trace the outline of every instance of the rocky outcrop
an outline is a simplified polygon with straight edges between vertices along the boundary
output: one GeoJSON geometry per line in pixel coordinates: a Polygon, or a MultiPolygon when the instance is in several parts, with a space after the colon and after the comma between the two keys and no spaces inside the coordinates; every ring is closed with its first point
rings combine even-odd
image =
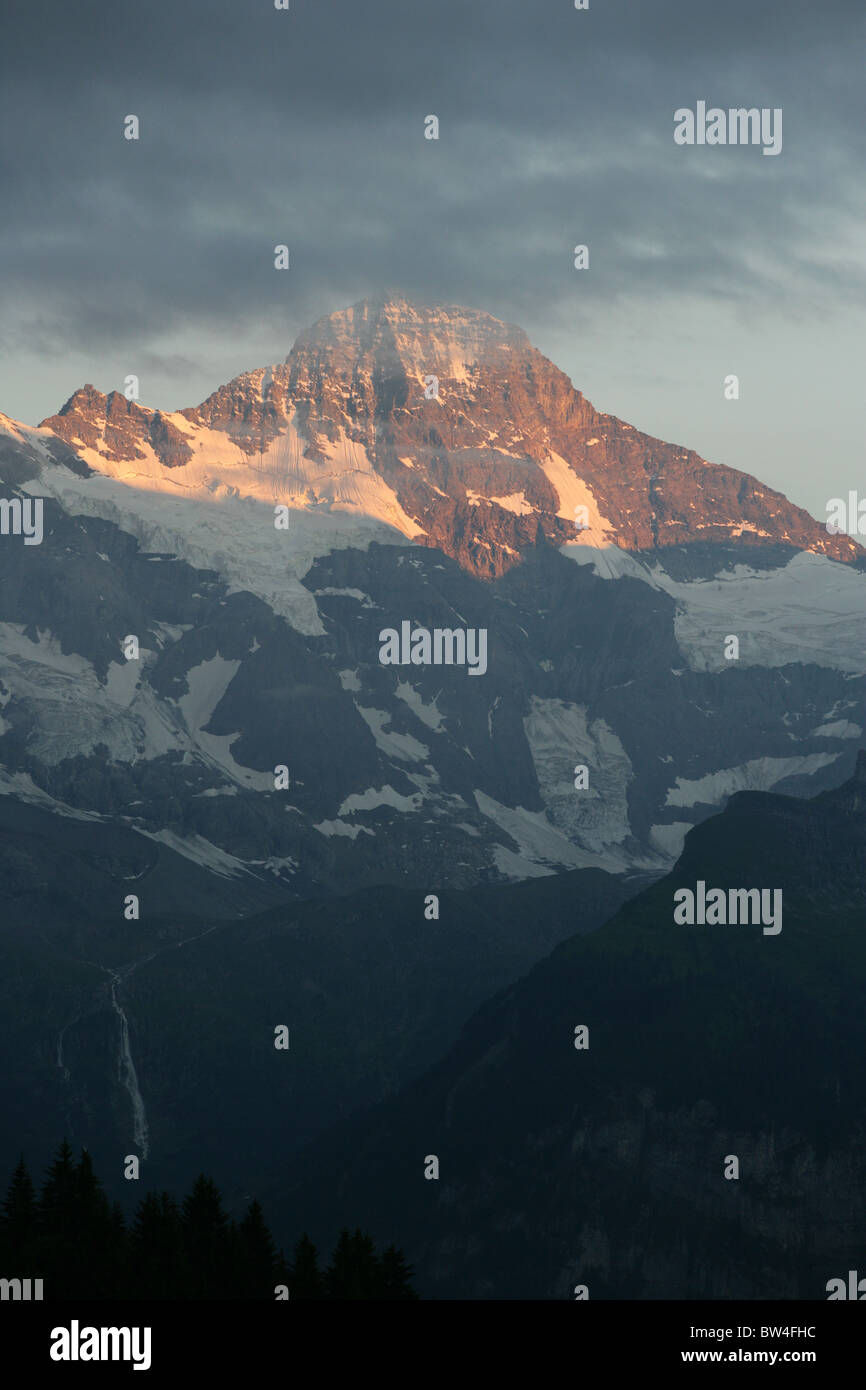
{"type": "Polygon", "coordinates": [[[291,404],[287,396],[288,370],[283,366],[245,373],[211,394],[200,406],[183,410],[179,413],[192,423],[206,426],[210,429],[223,432],[237,447],[250,456],[261,452],[284,431],[291,414],[291,404]]]}
{"type": "Polygon", "coordinates": [[[162,463],[169,468],[180,466],[192,457],[192,450],[180,430],[160,412],[145,408],[116,391],[105,396],[88,383],[73,394],[57,414],[41,422],[68,444],[95,450],[105,458],[114,461],[129,461],[145,458],[141,443],[148,443],[162,463]]]}

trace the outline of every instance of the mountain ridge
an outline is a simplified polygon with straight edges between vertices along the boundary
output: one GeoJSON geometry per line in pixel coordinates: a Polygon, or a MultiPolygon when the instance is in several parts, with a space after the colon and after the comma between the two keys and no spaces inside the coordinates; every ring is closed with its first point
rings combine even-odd
{"type": "Polygon", "coordinates": [[[301,507],[324,499],[340,509],[352,501],[330,486],[332,476],[360,472],[380,482],[364,494],[361,508],[419,543],[441,549],[482,579],[502,574],[539,542],[565,546],[595,544],[633,552],[701,541],[720,543],[736,539],[746,546],[785,543],[848,563],[863,558],[863,549],[847,535],[832,534],[805,511],[751,476],[646,434],[614,416],[600,413],[556,366],[535,349],[522,329],[463,306],[426,306],[384,296],[326,315],[300,334],[283,363],[242,373],[195,406],[172,412],[152,410],[114,391],[104,396],[88,383],[40,425],[81,450],[96,469],[148,460],[179,476],[203,449],[205,460],[219,441],[248,467],[232,473],[231,485],[256,495],[255,458],[266,459],[280,493],[301,507]]]}

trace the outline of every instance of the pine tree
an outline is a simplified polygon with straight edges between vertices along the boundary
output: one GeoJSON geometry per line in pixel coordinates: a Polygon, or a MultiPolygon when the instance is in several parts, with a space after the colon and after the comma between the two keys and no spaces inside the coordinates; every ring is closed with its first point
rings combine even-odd
{"type": "Polygon", "coordinates": [[[325,1296],[324,1281],[318,1266],[318,1253],[308,1235],[304,1233],[295,1248],[293,1263],[288,1282],[291,1300],[319,1300],[325,1296]]]}
{"type": "Polygon", "coordinates": [[[414,1271],[405,1258],[402,1251],[391,1245],[384,1252],[381,1258],[381,1291],[379,1296],[384,1299],[417,1299],[418,1295],[412,1287],[411,1281],[414,1271]]]}
{"type": "Polygon", "coordinates": [[[223,1209],[221,1194],[211,1179],[201,1174],[197,1179],[190,1194],[184,1201],[182,1211],[183,1248],[185,1257],[186,1297],[197,1299],[218,1298],[230,1296],[234,1232],[223,1209]]]}
{"type": "Polygon", "coordinates": [[[110,1273],[114,1298],[127,1298],[132,1297],[129,1274],[129,1238],[122,1209],[118,1202],[113,1202],[110,1212],[111,1253],[110,1273]]]}
{"type": "Polygon", "coordinates": [[[0,1209],[0,1268],[8,1273],[8,1277],[34,1278],[43,1276],[38,1268],[37,1237],[37,1204],[34,1186],[22,1154],[14,1171],[4,1200],[0,1209]]]}
{"type": "Polygon", "coordinates": [[[275,1247],[269,1231],[264,1222],[261,1206],[255,1199],[248,1208],[245,1216],[238,1229],[237,1240],[237,1265],[236,1270],[237,1296],[246,1299],[273,1298],[273,1290],[277,1280],[277,1260],[275,1247]]]}
{"type": "Polygon", "coordinates": [[[184,1287],[185,1266],[181,1244],[181,1218],[177,1204],[167,1191],[148,1193],[139,1204],[129,1236],[129,1273],[128,1280],[133,1296],[145,1299],[173,1299],[187,1296],[184,1287]]]}
{"type": "Polygon", "coordinates": [[[342,1229],[326,1277],[326,1287],[329,1298],[337,1300],[358,1300],[375,1298],[380,1282],[380,1273],[372,1239],[357,1229],[351,1235],[347,1229],[342,1229]]]}
{"type": "Polygon", "coordinates": [[[82,1257],[75,1223],[77,1178],[73,1154],[68,1142],[64,1140],[45,1177],[38,1205],[38,1256],[45,1283],[45,1297],[50,1298],[69,1298],[78,1296],[82,1257]]]}
{"type": "Polygon", "coordinates": [[[78,1264],[76,1282],[76,1296],[84,1298],[104,1298],[116,1296],[116,1277],[122,1261],[123,1249],[118,1247],[123,1238],[116,1225],[109,1202],[100,1182],[95,1175],[91,1158],[87,1150],[83,1150],[74,1172],[72,1226],[78,1245],[78,1264]]]}

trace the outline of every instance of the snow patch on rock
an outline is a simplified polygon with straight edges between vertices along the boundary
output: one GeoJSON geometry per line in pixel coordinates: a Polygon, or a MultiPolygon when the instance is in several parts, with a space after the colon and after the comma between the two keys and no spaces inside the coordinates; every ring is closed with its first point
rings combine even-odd
{"type": "Polygon", "coordinates": [[[380,789],[370,788],[362,793],[354,793],[345,799],[337,812],[340,817],[352,813],[372,811],[384,806],[404,812],[414,812],[420,809],[423,799],[419,793],[415,793],[408,797],[403,796],[387,783],[380,789]]]}
{"type": "Polygon", "coordinates": [[[398,681],[395,692],[398,698],[408,705],[415,715],[432,730],[436,732],[442,730],[443,718],[436,705],[436,698],[427,704],[416,688],[406,681],[398,681]]]}
{"type": "Polygon", "coordinates": [[[682,852],[686,835],[693,827],[692,823],[676,821],[652,826],[649,835],[651,843],[666,857],[672,862],[679,858],[682,852]]]}
{"type": "Polygon", "coordinates": [[[740,766],[717,771],[696,779],[677,778],[676,785],[668,791],[665,804],[673,806],[694,806],[700,804],[718,805],[727,797],[738,791],[767,791],[788,777],[799,775],[809,775],[835,762],[841,755],[837,753],[815,753],[784,758],[766,757],[752,760],[740,766]]]}
{"type": "Polygon", "coordinates": [[[355,701],[355,707],[372,732],[378,748],[388,756],[405,761],[424,761],[429,758],[429,749],[411,735],[385,729],[385,726],[391,722],[392,717],[390,713],[372,708],[364,708],[355,701]]]}
{"type": "Polygon", "coordinates": [[[165,829],[155,832],[136,827],[139,833],[151,840],[165,845],[184,857],[223,877],[236,877],[249,872],[248,867],[243,862],[197,834],[182,836],[172,831],[165,829]]]}
{"type": "Polygon", "coordinates": [[[627,793],[628,786],[634,775],[630,760],[620,740],[602,718],[588,723],[586,708],[554,699],[543,699],[533,696],[530,702],[530,712],[523,722],[542,798],[552,821],[563,833],[586,849],[602,855],[624,842],[630,834],[627,793]],[[588,768],[589,786],[582,791],[574,787],[574,767],[583,764],[588,768]]]}
{"type": "Polygon", "coordinates": [[[188,670],[186,677],[188,692],[177,701],[190,733],[195,737],[207,725],[241,665],[239,660],[227,660],[218,655],[188,670]]]}
{"type": "Polygon", "coordinates": [[[518,847],[517,853],[503,846],[510,858],[497,854],[494,861],[507,877],[520,878],[536,876],[538,872],[551,872],[561,868],[600,867],[619,873],[625,866],[611,857],[588,852],[571,842],[548,818],[544,812],[533,812],[522,807],[510,808],[500,803],[479,789],[475,789],[474,794],[479,811],[515,842],[518,847]],[[505,868],[506,861],[511,867],[505,868]]]}

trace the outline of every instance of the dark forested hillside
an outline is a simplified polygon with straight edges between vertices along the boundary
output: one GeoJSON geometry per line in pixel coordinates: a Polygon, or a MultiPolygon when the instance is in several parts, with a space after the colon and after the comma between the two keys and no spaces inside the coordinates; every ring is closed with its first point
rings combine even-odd
{"type": "Polygon", "coordinates": [[[400,1096],[333,1133],[299,1164],[285,1201],[302,1204],[319,1232],[351,1210],[374,1232],[398,1220],[423,1290],[443,1297],[570,1298],[581,1284],[596,1298],[824,1298],[827,1281],[860,1264],[866,1211],[866,1011],[866,754],[861,752],[855,776],[845,786],[806,801],[759,793],[737,794],[722,814],[692,831],[675,870],[625,905],[601,931],[566,942],[519,983],[478,1011],[446,1058],[400,1096]],[[709,890],[759,887],[782,890],[781,931],[758,924],[677,924],[674,893],[703,881],[709,890]],[[439,1180],[425,1180],[430,1155],[439,1158],[439,1180]]]}

